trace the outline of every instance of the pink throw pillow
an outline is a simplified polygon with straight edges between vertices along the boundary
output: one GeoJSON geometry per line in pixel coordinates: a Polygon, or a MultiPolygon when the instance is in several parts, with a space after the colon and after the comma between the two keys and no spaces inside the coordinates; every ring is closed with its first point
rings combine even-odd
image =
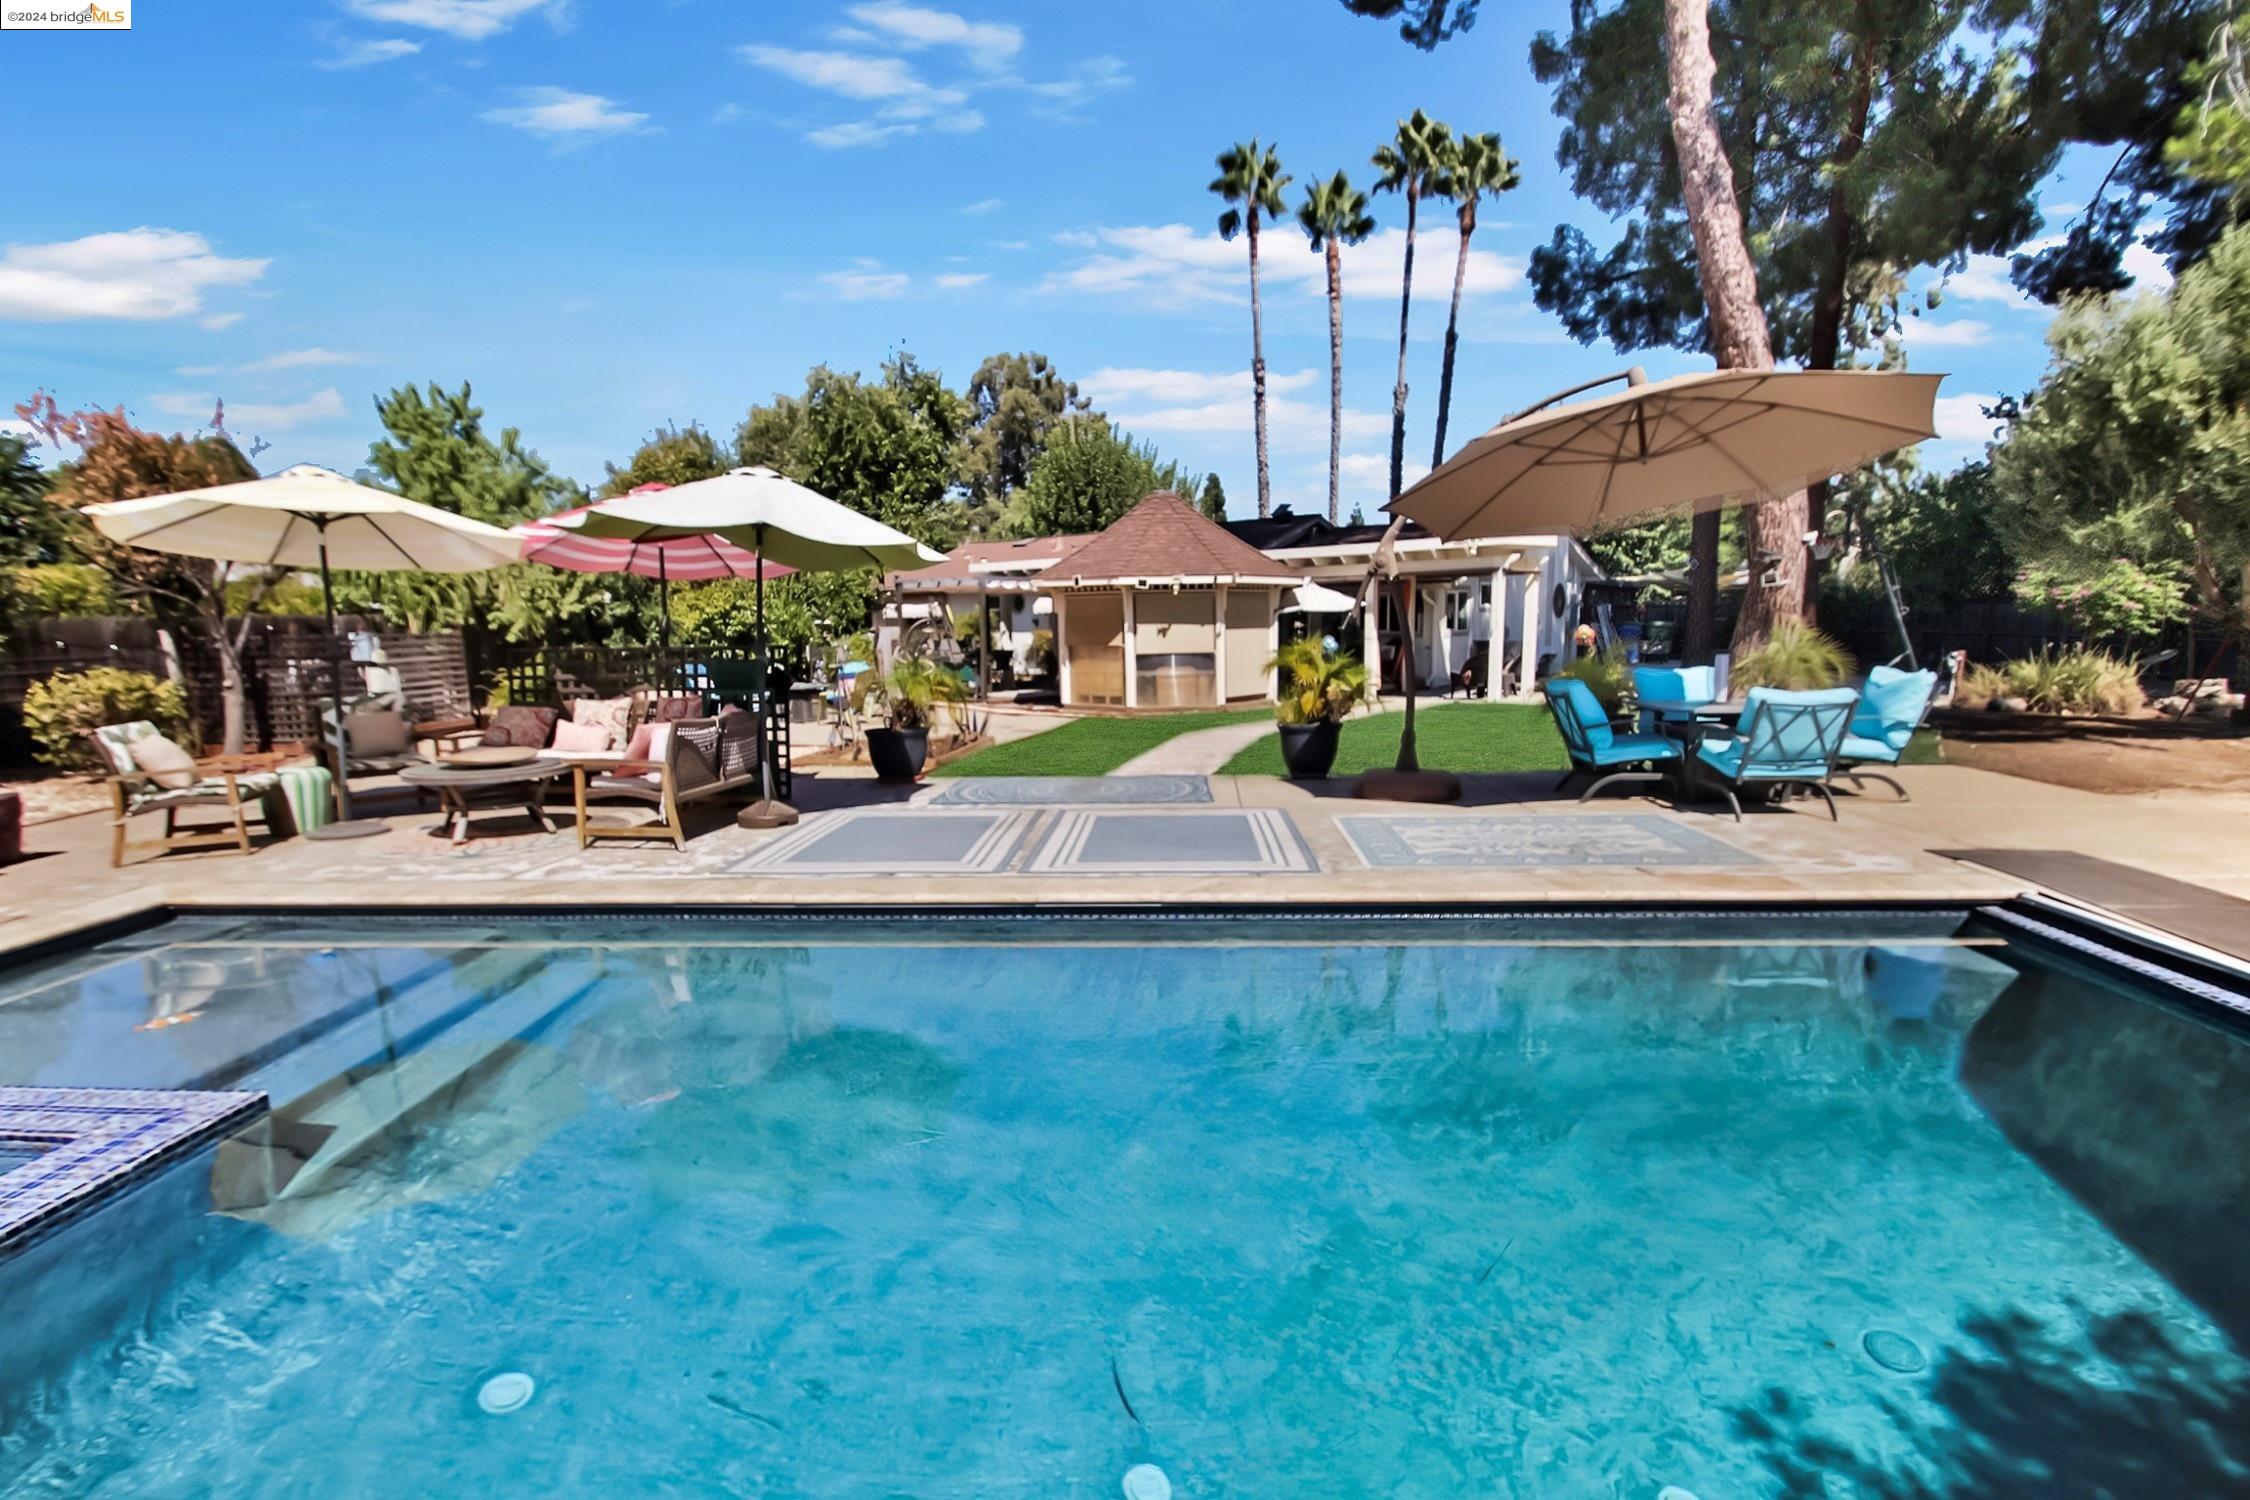
{"type": "Polygon", "coordinates": [[[645,721],[634,729],[625,751],[625,760],[629,762],[650,760],[650,750],[656,725],[651,722],[645,721]]]}
{"type": "Polygon", "coordinates": [[[553,729],[560,715],[555,708],[533,706],[509,705],[496,710],[482,740],[485,746],[524,746],[542,748],[548,745],[553,729]]]}
{"type": "Polygon", "coordinates": [[[559,751],[600,753],[613,749],[612,733],[608,726],[598,723],[582,723],[565,720],[557,723],[554,732],[553,748],[559,751]]]}
{"type": "Polygon", "coordinates": [[[671,723],[643,724],[642,729],[648,732],[650,737],[645,760],[657,763],[657,768],[639,774],[641,779],[652,785],[660,785],[662,780],[662,765],[674,727],[671,723]]]}

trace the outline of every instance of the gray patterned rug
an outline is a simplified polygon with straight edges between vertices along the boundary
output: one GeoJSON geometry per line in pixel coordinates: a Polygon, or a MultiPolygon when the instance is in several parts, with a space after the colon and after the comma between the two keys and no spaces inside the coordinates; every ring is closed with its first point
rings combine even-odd
{"type": "Polygon", "coordinates": [[[924,805],[936,807],[973,806],[1067,806],[1132,804],[1163,805],[1211,803],[1213,799],[1207,776],[1160,774],[1098,777],[1033,776],[1029,777],[966,777],[944,782],[941,790],[924,805]]]}
{"type": "Polygon", "coordinates": [[[1031,874],[1234,874],[1318,872],[1319,865],[1291,820],[1278,809],[1129,812],[1066,811],[1057,816],[1047,836],[1024,868],[1031,874]]]}
{"type": "Polygon", "coordinates": [[[1367,866],[1378,868],[1486,868],[1642,866],[1733,866],[1765,863],[1761,858],[1660,816],[1604,814],[1483,816],[1346,815],[1335,820],[1367,866]]]}
{"type": "Polygon", "coordinates": [[[965,812],[924,809],[858,810],[809,820],[733,865],[728,874],[773,873],[796,875],[987,875],[1007,872],[1038,814],[1030,811],[965,812]]]}

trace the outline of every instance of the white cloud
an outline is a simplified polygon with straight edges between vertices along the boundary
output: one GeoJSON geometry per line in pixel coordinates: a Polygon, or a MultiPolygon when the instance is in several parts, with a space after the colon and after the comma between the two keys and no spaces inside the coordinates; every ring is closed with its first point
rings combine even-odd
{"type": "MultiPolygon", "coordinates": [[[[1157,226],[1102,227],[1094,231],[1067,231],[1055,236],[1057,243],[1099,250],[1047,279],[1046,289],[1129,295],[1163,306],[1247,300],[1247,261],[1245,244],[1175,223],[1157,226]]],[[[1325,262],[1293,224],[1272,226],[1261,238],[1261,285],[1267,295],[1290,291],[1325,298],[1325,262]]],[[[1390,228],[1343,252],[1343,291],[1348,299],[1396,299],[1403,268],[1404,229],[1390,228]]],[[[1457,230],[1436,227],[1417,234],[1416,298],[1441,305],[1449,299],[1458,238],[1457,230]]],[[[1471,245],[1464,288],[1467,297],[1509,290],[1522,282],[1522,262],[1471,245]]]]}
{"type": "Polygon", "coordinates": [[[759,44],[742,46],[738,53],[751,64],[772,71],[804,85],[859,100],[893,99],[929,91],[930,86],[918,78],[909,64],[896,57],[820,51],[804,51],[759,44]]]}
{"type": "MultiPolygon", "coordinates": [[[[2021,305],[2037,305],[2023,295],[2010,279],[2011,257],[1996,255],[1972,254],[1962,269],[1944,278],[1942,285],[1945,297],[2021,305]]],[[[2025,246],[2025,253],[2037,253],[2042,241],[2025,246]]]]}
{"type": "Polygon", "coordinates": [[[1989,324],[1973,319],[1958,319],[1946,322],[1935,322],[1924,318],[1916,317],[1903,320],[1894,331],[1902,343],[1911,348],[1952,347],[1974,347],[1990,343],[1996,332],[1989,324]]]}
{"type": "Polygon", "coordinates": [[[710,117],[708,123],[714,126],[732,123],[745,117],[746,113],[740,105],[731,102],[719,106],[710,117]]]}
{"type": "Polygon", "coordinates": [[[419,53],[423,44],[405,39],[378,39],[341,44],[337,52],[328,58],[316,60],[315,66],[325,70],[350,70],[396,60],[419,53]]]}
{"type": "Polygon", "coordinates": [[[545,86],[517,90],[518,105],[487,110],[481,117],[489,122],[506,125],[565,144],[577,144],[588,138],[641,131],[649,118],[647,114],[620,109],[609,98],[545,86]]]}
{"type": "Polygon", "coordinates": [[[973,22],[955,13],[905,4],[898,0],[876,0],[850,7],[847,14],[891,45],[911,51],[940,45],[959,49],[974,65],[989,69],[1004,68],[1022,47],[1023,32],[1011,23],[973,22]]]}
{"type": "Polygon", "coordinates": [[[549,8],[554,0],[350,0],[350,10],[363,17],[396,25],[412,26],[441,32],[463,40],[480,40],[508,29],[521,17],[549,8]]]}
{"type": "Polygon", "coordinates": [[[939,288],[949,290],[958,290],[970,288],[989,280],[989,273],[946,273],[938,275],[935,279],[935,283],[939,288]]]}
{"type": "Polygon", "coordinates": [[[1034,112],[1058,119],[1066,118],[1101,94],[1129,87],[1134,81],[1122,59],[1104,55],[1082,60],[1061,78],[1046,81],[1006,80],[1035,98],[1034,112]]]}
{"type": "Polygon", "coordinates": [[[2161,291],[2171,287],[2174,279],[2165,258],[2141,241],[2137,239],[2124,250],[2122,257],[2122,269],[2133,278],[2135,290],[2161,291]]]}
{"type": "Polygon", "coordinates": [[[23,439],[35,438],[35,430],[29,422],[12,418],[0,418],[0,434],[23,439]]]}
{"type": "Polygon", "coordinates": [[[334,351],[317,346],[299,350],[281,351],[238,367],[242,373],[256,373],[317,366],[362,363],[364,356],[334,351]]]}
{"type": "Polygon", "coordinates": [[[963,206],[959,211],[963,215],[972,216],[986,214],[1004,206],[1004,200],[996,197],[988,197],[963,206]]]}
{"type": "Polygon", "coordinates": [[[1029,248],[1029,242],[1020,240],[990,241],[993,248],[1009,251],[1022,251],[1029,248]]]}
{"type": "MultiPolygon", "coordinates": [[[[200,234],[146,226],[47,244],[10,244],[0,251],[0,318],[45,321],[104,318],[148,321],[199,313],[206,289],[251,283],[263,276],[268,260],[222,258],[200,234]]],[[[228,323],[240,314],[225,314],[228,323]]]]}
{"type": "MultiPolygon", "coordinates": [[[[1233,433],[1248,436],[1254,432],[1251,373],[1247,370],[1219,372],[1114,367],[1098,370],[1080,382],[1082,390],[1119,426],[1137,434],[1153,432],[1233,433]]],[[[1325,398],[1301,399],[1288,393],[1325,385],[1325,372],[1309,369],[1293,372],[1268,371],[1268,434],[1277,447],[1326,441],[1330,414],[1325,398]]],[[[1342,428],[1347,438],[1373,437],[1388,432],[1389,414],[1345,409],[1342,428]]]]}
{"type": "Polygon", "coordinates": [[[198,326],[209,331],[222,331],[241,321],[244,315],[240,312],[225,312],[206,316],[198,319],[198,326]]]}
{"type": "Polygon", "coordinates": [[[841,301],[893,300],[905,293],[911,279],[906,273],[867,269],[827,273],[819,279],[832,289],[841,301]]]}
{"type": "Polygon", "coordinates": [[[1973,444],[1980,447],[1993,438],[1997,424],[1983,414],[1982,408],[1993,404],[1997,398],[1988,394],[1969,393],[1938,397],[1935,403],[1934,418],[1938,441],[1951,444],[1973,444]]]}
{"type": "MultiPolygon", "coordinates": [[[[228,429],[253,435],[287,430],[345,416],[346,406],[338,391],[328,387],[292,404],[229,403],[224,410],[228,429]]],[[[216,394],[166,393],[152,397],[155,407],[170,416],[199,418],[204,425],[217,410],[220,398],[216,394]]]]}

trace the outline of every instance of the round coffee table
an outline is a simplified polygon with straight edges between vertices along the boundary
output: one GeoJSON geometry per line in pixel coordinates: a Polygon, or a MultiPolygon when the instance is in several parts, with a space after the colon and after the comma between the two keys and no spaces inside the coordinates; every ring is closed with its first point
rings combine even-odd
{"type": "Polygon", "coordinates": [[[517,764],[485,767],[465,767],[437,764],[410,766],[398,772],[402,781],[437,791],[444,819],[439,826],[451,828],[451,842],[457,846],[467,842],[473,793],[513,792],[502,805],[523,807],[545,833],[555,831],[542,803],[548,783],[568,771],[565,761],[536,759],[517,764]]]}

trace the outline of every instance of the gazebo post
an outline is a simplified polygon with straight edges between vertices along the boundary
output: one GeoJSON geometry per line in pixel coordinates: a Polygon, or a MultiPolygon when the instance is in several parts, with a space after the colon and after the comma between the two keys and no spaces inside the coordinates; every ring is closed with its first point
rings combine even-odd
{"type": "Polygon", "coordinates": [[[987,588],[980,582],[978,590],[978,672],[980,701],[990,702],[990,678],[989,635],[990,627],[989,594],[987,588]]]}

